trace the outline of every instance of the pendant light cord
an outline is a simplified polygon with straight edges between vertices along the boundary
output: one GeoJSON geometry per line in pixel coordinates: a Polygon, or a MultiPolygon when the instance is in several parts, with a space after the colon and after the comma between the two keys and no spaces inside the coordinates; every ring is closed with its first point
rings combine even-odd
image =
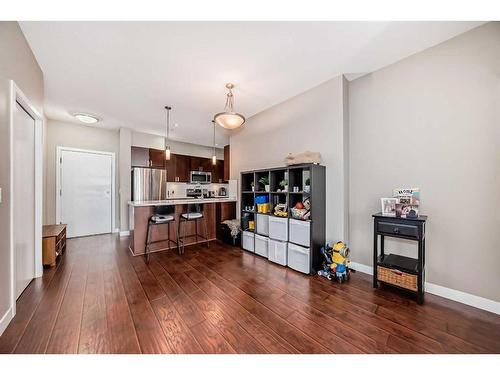
{"type": "Polygon", "coordinates": [[[228,92],[226,100],[225,111],[229,112],[233,112],[234,102],[234,97],[232,91],[233,90],[229,88],[229,92],[228,92]]]}
{"type": "Polygon", "coordinates": [[[165,108],[167,112],[166,115],[166,139],[168,142],[169,138],[169,134],[170,114],[171,107],[167,106],[165,108]]]}

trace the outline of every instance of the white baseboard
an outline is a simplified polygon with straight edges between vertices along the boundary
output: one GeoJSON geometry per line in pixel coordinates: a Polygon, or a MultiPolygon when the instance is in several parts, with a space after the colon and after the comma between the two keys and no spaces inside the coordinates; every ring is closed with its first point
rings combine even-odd
{"type": "Polygon", "coordinates": [[[371,266],[367,266],[359,263],[353,262],[350,263],[350,268],[351,268],[357,271],[371,275],[373,275],[373,270],[371,266]]]}
{"type": "Polygon", "coordinates": [[[119,234],[120,237],[127,236],[131,235],[130,234],[130,231],[120,231],[119,234]]]}
{"type": "MultiPolygon", "coordinates": [[[[500,302],[499,302],[449,288],[426,282],[425,285],[425,292],[432,294],[458,302],[484,310],[500,315],[500,302]]],[[[373,267],[354,262],[350,263],[351,268],[357,271],[371,275],[373,275],[373,267]]]]}
{"type": "Polygon", "coordinates": [[[0,320],[0,336],[1,336],[14,316],[12,307],[10,307],[3,316],[0,320]]]}
{"type": "Polygon", "coordinates": [[[114,228],[112,232],[113,233],[119,233],[120,231],[120,229],[118,228],[114,228]]]}

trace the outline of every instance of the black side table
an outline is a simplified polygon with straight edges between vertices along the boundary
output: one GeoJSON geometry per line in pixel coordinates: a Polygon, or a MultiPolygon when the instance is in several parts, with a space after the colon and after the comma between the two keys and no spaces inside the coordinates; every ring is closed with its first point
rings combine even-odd
{"type": "Polygon", "coordinates": [[[416,294],[418,304],[422,304],[424,297],[425,254],[425,227],[427,216],[419,216],[415,218],[401,218],[389,216],[384,216],[380,213],[372,215],[374,219],[374,239],[373,262],[373,287],[377,288],[380,281],[416,294]],[[417,258],[412,258],[401,256],[394,254],[385,254],[384,239],[386,236],[416,241],[418,244],[418,249],[417,258]],[[378,270],[379,266],[390,270],[399,275],[416,275],[417,279],[416,290],[410,289],[400,285],[396,282],[389,282],[379,279],[378,270]],[[380,244],[380,255],[378,247],[378,235],[381,239],[380,244]]]}

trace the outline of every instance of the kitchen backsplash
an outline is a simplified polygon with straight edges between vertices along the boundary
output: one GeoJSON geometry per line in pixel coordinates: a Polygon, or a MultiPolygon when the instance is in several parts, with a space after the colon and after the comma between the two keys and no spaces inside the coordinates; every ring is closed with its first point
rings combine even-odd
{"type": "Polygon", "coordinates": [[[186,190],[198,187],[200,187],[209,191],[214,191],[216,196],[218,196],[220,186],[221,187],[225,187],[227,192],[228,197],[237,197],[237,180],[231,180],[227,183],[223,183],[201,184],[202,185],[196,184],[173,182],[167,182],[167,188],[168,194],[166,195],[170,198],[183,198],[187,197],[186,190]]]}

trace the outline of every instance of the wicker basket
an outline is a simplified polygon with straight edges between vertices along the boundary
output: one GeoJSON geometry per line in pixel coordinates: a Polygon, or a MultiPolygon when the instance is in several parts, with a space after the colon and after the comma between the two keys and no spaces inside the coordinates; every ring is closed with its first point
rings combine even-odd
{"type": "Polygon", "coordinates": [[[377,271],[378,280],[386,283],[390,284],[413,291],[417,291],[417,275],[411,274],[400,270],[394,269],[378,266],[377,271]]]}

